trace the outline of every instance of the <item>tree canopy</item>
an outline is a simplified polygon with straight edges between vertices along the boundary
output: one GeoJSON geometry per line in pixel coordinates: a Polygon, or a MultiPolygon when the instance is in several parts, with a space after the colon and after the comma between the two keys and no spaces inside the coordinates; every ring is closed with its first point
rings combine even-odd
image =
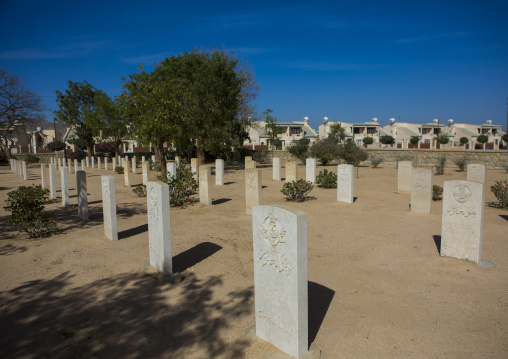
{"type": "Polygon", "coordinates": [[[28,88],[26,86],[18,76],[8,73],[5,69],[0,69],[0,147],[6,154],[8,158],[11,158],[11,146],[14,142],[10,134],[19,126],[22,128],[22,133],[26,133],[27,129],[35,128],[44,117],[43,112],[45,108],[39,95],[28,88]]]}
{"type": "Polygon", "coordinates": [[[346,137],[346,128],[342,127],[340,123],[335,123],[331,125],[330,126],[330,132],[328,136],[328,139],[332,140],[335,144],[344,142],[344,141],[346,137]]]}

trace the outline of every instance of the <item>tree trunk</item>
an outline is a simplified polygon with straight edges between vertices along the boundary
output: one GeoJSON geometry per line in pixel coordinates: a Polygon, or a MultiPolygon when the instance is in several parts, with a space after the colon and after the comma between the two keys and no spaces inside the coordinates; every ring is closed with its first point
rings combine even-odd
{"type": "Polygon", "coordinates": [[[197,141],[196,148],[198,165],[204,165],[205,163],[205,157],[204,140],[203,142],[202,136],[198,136],[197,141]]]}
{"type": "Polygon", "coordinates": [[[162,154],[164,153],[164,149],[163,144],[164,146],[164,140],[162,139],[157,139],[156,146],[155,144],[154,150],[156,158],[159,161],[161,165],[161,174],[163,173],[163,169],[167,168],[166,167],[166,162],[167,164],[166,157],[162,154]]]}

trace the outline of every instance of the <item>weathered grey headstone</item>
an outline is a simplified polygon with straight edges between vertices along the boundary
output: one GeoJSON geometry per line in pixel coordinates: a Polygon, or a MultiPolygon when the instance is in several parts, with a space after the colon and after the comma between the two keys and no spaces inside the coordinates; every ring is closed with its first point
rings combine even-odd
{"type": "Polygon", "coordinates": [[[401,161],[399,162],[398,163],[398,192],[401,193],[410,193],[411,191],[411,180],[412,162],[410,161],[401,161]]]}
{"type": "Polygon", "coordinates": [[[132,163],[131,162],[132,168],[132,173],[135,174],[136,174],[136,166],[137,168],[136,158],[134,155],[131,161],[132,163]]]}
{"type": "Polygon", "coordinates": [[[174,162],[167,162],[166,167],[168,179],[172,178],[171,177],[176,179],[177,177],[177,164],[174,162]]]}
{"type": "Polygon", "coordinates": [[[482,236],[483,232],[484,200],[484,194],[483,185],[477,182],[458,180],[455,181],[444,181],[441,241],[441,256],[446,256],[479,263],[481,259],[482,236]]]}
{"type": "Polygon", "coordinates": [[[191,158],[191,171],[193,174],[195,180],[198,181],[199,174],[198,171],[198,162],[197,158],[191,158]]]}
{"type": "Polygon", "coordinates": [[[50,164],[49,167],[49,172],[50,192],[50,197],[51,199],[55,199],[57,198],[56,191],[56,167],[54,164],[50,164]]]}
{"type": "Polygon", "coordinates": [[[470,181],[481,183],[484,185],[486,184],[486,169],[485,165],[481,164],[468,164],[467,167],[467,180],[470,181]]]}
{"type": "Polygon", "coordinates": [[[306,161],[306,181],[308,181],[314,183],[316,182],[316,159],[312,158],[307,158],[306,161]]]}
{"type": "Polygon", "coordinates": [[[172,274],[172,257],[171,244],[170,221],[170,203],[169,186],[162,182],[158,181],[156,182],[148,182],[147,189],[149,244],[150,265],[166,274],[172,274]]]}
{"type": "Polygon", "coordinates": [[[103,158],[99,157],[97,159],[97,168],[100,170],[101,169],[101,165],[102,159],[103,158]]]}
{"type": "Polygon", "coordinates": [[[57,162],[58,160],[58,170],[61,170],[61,158],[58,158],[57,162]]]}
{"type": "Polygon", "coordinates": [[[211,165],[200,165],[199,168],[199,193],[200,203],[206,205],[212,205],[211,182],[211,165]]]}
{"type": "Polygon", "coordinates": [[[108,157],[104,157],[104,169],[107,170],[108,170],[109,160],[109,158],[108,157]]]}
{"type": "Polygon", "coordinates": [[[252,161],[252,156],[245,156],[244,160],[245,162],[250,161],[252,161]]]}
{"type": "Polygon", "coordinates": [[[215,169],[215,173],[216,185],[224,185],[224,160],[222,159],[216,159],[215,169]]]}
{"type": "Polygon", "coordinates": [[[429,168],[413,168],[411,178],[412,182],[411,191],[411,204],[410,208],[411,212],[427,213],[431,213],[432,204],[433,188],[433,170],[429,168]]]}
{"type": "Polygon", "coordinates": [[[297,181],[298,176],[297,174],[298,168],[298,164],[295,162],[286,162],[285,165],[285,181],[288,182],[297,181]]]}
{"type": "Polygon", "coordinates": [[[72,173],[72,164],[70,159],[67,159],[67,161],[68,173],[72,173]]]}
{"type": "Polygon", "coordinates": [[[117,217],[116,205],[115,188],[114,176],[101,176],[102,188],[103,214],[104,230],[105,236],[112,240],[118,240],[117,217]]]}
{"type": "Polygon", "coordinates": [[[251,160],[249,161],[245,161],[245,169],[250,169],[254,168],[255,170],[256,166],[256,161],[251,160]]]}
{"type": "Polygon", "coordinates": [[[130,181],[130,176],[131,172],[130,169],[130,165],[128,159],[125,159],[124,162],[124,185],[125,187],[129,187],[131,186],[130,181]]]}
{"type": "Polygon", "coordinates": [[[143,163],[142,161],[142,173],[143,185],[147,185],[147,184],[150,180],[150,165],[148,161],[144,161],[143,163]]]}
{"type": "Polygon", "coordinates": [[[304,212],[282,205],[265,205],[253,207],[253,229],[255,300],[256,334],[289,355],[299,358],[306,354],[308,350],[308,293],[307,270],[307,218],[304,212]]]}
{"type": "Polygon", "coordinates": [[[85,165],[85,161],[83,158],[81,161],[81,170],[85,171],[86,169],[85,165]]]}
{"type": "Polygon", "coordinates": [[[87,155],[86,158],[86,167],[90,167],[89,157],[87,155]]]}
{"type": "Polygon", "coordinates": [[[252,208],[262,204],[262,174],[261,169],[249,168],[245,170],[245,177],[246,199],[246,214],[252,214],[252,208]]]}
{"type": "Polygon", "coordinates": [[[337,201],[341,202],[350,203],[354,203],[354,165],[337,165],[337,201]]]}
{"type": "Polygon", "coordinates": [[[112,169],[114,172],[117,166],[117,160],[115,156],[112,160],[112,169]]]}
{"type": "Polygon", "coordinates": [[[92,168],[95,168],[95,157],[93,157],[91,158],[92,164],[92,168]]]}
{"type": "Polygon", "coordinates": [[[22,161],[22,166],[23,180],[27,180],[27,172],[26,161],[22,161]]]}
{"type": "Polygon", "coordinates": [[[273,180],[280,181],[281,181],[282,177],[282,169],[281,162],[280,158],[276,157],[274,157],[272,161],[273,171],[273,180]]]}
{"type": "Polygon", "coordinates": [[[79,166],[78,161],[77,159],[74,159],[74,169],[76,174],[79,170],[79,166]]]}
{"type": "Polygon", "coordinates": [[[61,178],[61,184],[62,200],[62,204],[65,208],[70,206],[69,193],[68,172],[66,167],[62,167],[60,172],[61,178]]]}
{"type": "Polygon", "coordinates": [[[87,194],[86,171],[78,171],[76,174],[76,186],[77,190],[78,210],[78,215],[84,222],[88,221],[88,209],[87,194]]]}

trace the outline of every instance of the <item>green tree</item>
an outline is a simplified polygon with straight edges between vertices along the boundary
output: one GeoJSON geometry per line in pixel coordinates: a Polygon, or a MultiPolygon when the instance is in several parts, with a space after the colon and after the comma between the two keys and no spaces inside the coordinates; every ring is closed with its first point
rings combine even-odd
{"type": "Polygon", "coordinates": [[[449,138],[447,134],[446,133],[442,133],[438,135],[436,139],[440,144],[447,144],[449,142],[449,138]]]}
{"type": "Polygon", "coordinates": [[[66,147],[66,146],[65,142],[59,141],[54,141],[50,143],[48,143],[47,148],[52,151],[60,151],[65,149],[66,147]]]}
{"type": "Polygon", "coordinates": [[[489,139],[487,135],[482,134],[478,136],[477,140],[478,142],[483,144],[488,142],[489,139]]]}
{"type": "Polygon", "coordinates": [[[380,143],[387,145],[389,144],[389,145],[393,146],[395,144],[395,140],[392,136],[386,135],[380,137],[380,143]]]}
{"type": "Polygon", "coordinates": [[[85,142],[88,156],[92,156],[95,139],[100,133],[102,125],[96,113],[96,96],[98,96],[99,91],[86,81],[82,82],[83,83],[68,81],[68,88],[63,95],[60,91],[56,91],[59,110],[54,112],[58,121],[74,129],[77,138],[85,142]]]}
{"type": "Polygon", "coordinates": [[[363,139],[363,143],[368,145],[373,143],[373,141],[374,141],[372,137],[364,137],[363,139]]]}
{"type": "Polygon", "coordinates": [[[342,127],[340,123],[335,123],[331,125],[330,126],[330,131],[328,137],[328,139],[333,140],[335,144],[344,142],[344,141],[346,137],[346,128],[342,127]]]}
{"type": "Polygon", "coordinates": [[[268,135],[270,144],[272,147],[272,153],[273,151],[273,146],[279,146],[283,142],[277,137],[284,132],[283,128],[279,127],[277,124],[277,118],[271,115],[274,112],[270,109],[267,109],[263,114],[265,121],[265,133],[268,135]]]}
{"type": "Polygon", "coordinates": [[[357,146],[353,142],[348,142],[341,147],[340,154],[340,158],[348,164],[355,165],[353,166],[358,166],[360,162],[367,160],[368,154],[366,150],[357,146]]]}
{"type": "Polygon", "coordinates": [[[508,134],[504,134],[502,137],[502,139],[504,142],[508,142],[508,134]]]}
{"type": "Polygon", "coordinates": [[[127,128],[123,116],[121,115],[120,100],[114,100],[108,96],[105,92],[100,91],[96,93],[95,100],[95,110],[96,122],[100,124],[101,128],[102,138],[109,138],[115,147],[115,151],[118,152],[118,148],[122,143],[122,139],[127,135],[127,128]]]}
{"type": "Polygon", "coordinates": [[[467,137],[461,137],[460,140],[460,144],[463,145],[467,144],[469,141],[467,137]]]}
{"type": "Polygon", "coordinates": [[[304,138],[302,138],[302,139],[294,141],[291,144],[288,148],[289,153],[295,157],[303,163],[305,163],[305,161],[308,157],[309,153],[309,149],[310,139],[304,138]]]}
{"type": "Polygon", "coordinates": [[[417,136],[412,136],[410,139],[410,143],[413,144],[418,144],[419,140],[419,137],[417,136]]]}
{"type": "Polygon", "coordinates": [[[338,145],[331,139],[326,138],[316,142],[310,147],[310,157],[316,158],[320,161],[322,165],[326,165],[330,162],[334,160],[339,158],[340,154],[340,149],[338,145]]]}

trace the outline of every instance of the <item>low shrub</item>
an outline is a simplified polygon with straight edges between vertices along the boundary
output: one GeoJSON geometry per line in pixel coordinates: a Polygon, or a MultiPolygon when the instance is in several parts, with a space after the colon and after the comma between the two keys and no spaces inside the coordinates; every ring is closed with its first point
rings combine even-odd
{"type": "Polygon", "coordinates": [[[196,181],[189,165],[183,164],[182,163],[177,166],[176,178],[168,176],[166,169],[162,169],[162,175],[157,177],[159,180],[168,184],[170,192],[170,205],[173,207],[183,207],[188,204],[191,204],[196,201],[190,197],[198,187],[198,183],[196,181]]]}
{"type": "Polygon", "coordinates": [[[373,168],[376,168],[385,160],[381,157],[377,157],[373,156],[375,157],[371,157],[371,164],[373,168]]]}
{"type": "Polygon", "coordinates": [[[122,166],[116,166],[115,171],[116,173],[120,174],[124,174],[124,167],[122,166]]]}
{"type": "Polygon", "coordinates": [[[132,190],[134,194],[138,197],[146,197],[147,193],[146,192],[146,185],[139,185],[132,189],[132,190]]]}
{"type": "Polygon", "coordinates": [[[459,168],[462,173],[465,169],[467,165],[468,161],[468,157],[466,155],[462,155],[464,156],[459,157],[454,160],[455,166],[456,164],[459,168]]]}
{"type": "Polygon", "coordinates": [[[466,137],[461,137],[460,140],[460,144],[463,146],[469,142],[469,139],[466,137]]]}
{"type": "Polygon", "coordinates": [[[322,171],[320,171],[316,178],[316,183],[320,186],[318,187],[329,188],[336,188],[337,186],[337,175],[334,173],[325,169],[322,171]]]}
{"type": "Polygon", "coordinates": [[[442,199],[443,189],[443,188],[437,185],[433,185],[433,199],[434,201],[442,199]]]}
{"type": "Polygon", "coordinates": [[[370,145],[368,144],[373,144],[374,140],[372,137],[364,137],[362,141],[363,141],[363,144],[370,145]]]}
{"type": "Polygon", "coordinates": [[[85,152],[81,151],[75,151],[77,152],[72,152],[68,154],[67,155],[68,158],[72,160],[77,159],[79,161],[80,161],[86,157],[86,156],[85,152]]]}
{"type": "Polygon", "coordinates": [[[333,140],[329,139],[324,139],[314,143],[310,148],[310,156],[316,158],[320,161],[322,165],[326,165],[330,162],[339,158],[340,154],[340,148],[333,140]]]}
{"type": "Polygon", "coordinates": [[[364,161],[368,158],[368,154],[366,150],[357,146],[353,142],[348,142],[341,148],[340,153],[340,158],[346,163],[351,165],[358,166],[360,162],[364,161]]]}
{"type": "Polygon", "coordinates": [[[502,181],[498,181],[496,180],[494,185],[492,187],[491,185],[491,190],[499,202],[499,205],[503,208],[508,208],[508,181],[506,180],[502,181]]]}
{"type": "Polygon", "coordinates": [[[47,144],[47,148],[52,151],[60,151],[65,149],[66,147],[66,143],[61,141],[54,141],[52,142],[47,144]]]}
{"type": "Polygon", "coordinates": [[[24,157],[24,160],[26,163],[27,164],[39,163],[39,159],[40,160],[37,156],[30,154],[29,154],[24,157]]]}
{"type": "Polygon", "coordinates": [[[436,170],[436,175],[443,175],[444,173],[446,161],[446,156],[443,155],[438,158],[438,162],[435,166],[436,170]]]}
{"type": "Polygon", "coordinates": [[[280,191],[286,196],[286,200],[300,202],[304,201],[306,197],[311,191],[313,188],[312,182],[305,181],[301,179],[297,181],[287,182],[283,185],[283,189],[280,191]]]}
{"type": "Polygon", "coordinates": [[[36,185],[30,186],[20,186],[17,190],[7,193],[7,205],[4,209],[11,212],[12,217],[8,222],[13,226],[15,230],[27,232],[30,238],[38,238],[48,236],[57,232],[57,227],[55,222],[47,218],[47,213],[45,212],[43,203],[47,202],[49,195],[49,190],[36,185]]]}

